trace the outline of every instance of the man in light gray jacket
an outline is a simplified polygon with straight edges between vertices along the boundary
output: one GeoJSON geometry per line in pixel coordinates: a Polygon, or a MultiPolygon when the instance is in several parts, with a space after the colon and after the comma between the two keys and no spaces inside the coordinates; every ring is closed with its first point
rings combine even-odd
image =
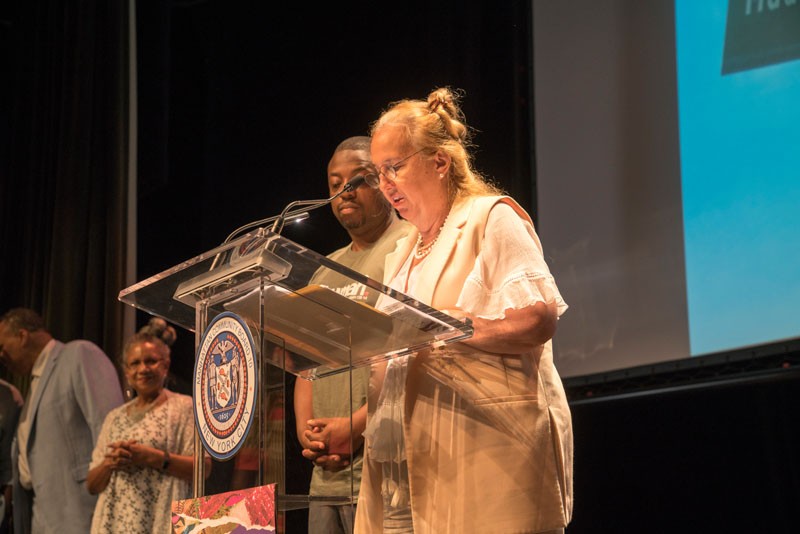
{"type": "Polygon", "coordinates": [[[54,339],[46,329],[40,316],[32,310],[16,307],[0,317],[0,361],[16,374],[31,377],[31,385],[20,419],[12,452],[14,530],[16,534],[85,533],[89,531],[96,500],[84,487],[92,452],[106,414],[123,401],[118,375],[112,363],[100,348],[88,341],[76,340],[65,344],[54,339]]]}

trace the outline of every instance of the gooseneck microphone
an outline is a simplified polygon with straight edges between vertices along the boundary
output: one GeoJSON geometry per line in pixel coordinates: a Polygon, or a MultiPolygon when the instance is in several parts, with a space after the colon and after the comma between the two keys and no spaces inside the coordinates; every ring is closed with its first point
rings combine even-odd
{"type": "Polygon", "coordinates": [[[325,199],[306,201],[296,201],[291,203],[277,216],[273,216],[248,223],[238,228],[229,234],[222,244],[228,243],[239,234],[249,229],[273,223],[272,231],[274,232],[277,224],[280,229],[275,233],[279,233],[285,223],[290,222],[298,222],[309,217],[307,212],[330,203],[344,193],[354,190],[363,183],[368,181],[367,177],[359,175],[347,182],[341,191],[329,199],[325,199]],[[309,205],[305,208],[287,214],[287,210],[301,205],[309,205]]]}
{"type": "Polygon", "coordinates": [[[342,188],[339,192],[327,199],[305,200],[294,201],[288,204],[274,221],[271,231],[276,234],[280,234],[286,221],[303,214],[307,214],[307,212],[327,205],[340,196],[346,193],[353,191],[363,184],[368,182],[368,178],[363,175],[358,175],[349,180],[342,188]],[[292,209],[302,207],[302,209],[291,211],[292,209]]]}
{"type": "MultiPolygon", "coordinates": [[[[287,205],[279,215],[251,222],[236,229],[223,241],[223,245],[228,243],[241,233],[255,227],[262,227],[273,222],[271,231],[276,234],[280,233],[285,223],[303,220],[309,216],[308,212],[329,204],[334,200],[345,193],[353,191],[366,182],[371,188],[376,188],[379,183],[378,177],[373,174],[355,176],[346,183],[339,192],[327,199],[293,201],[287,205]],[[289,211],[300,206],[303,208],[292,211],[289,211]]],[[[214,271],[222,260],[224,253],[218,253],[212,262],[209,271],[214,271]]],[[[263,239],[263,227],[257,239],[263,239]]]]}
{"type": "Polygon", "coordinates": [[[359,175],[354,177],[345,184],[341,191],[328,199],[308,200],[295,201],[286,206],[283,210],[280,215],[254,221],[246,224],[238,228],[229,234],[222,244],[228,243],[238,235],[247,230],[256,227],[264,226],[273,222],[272,231],[275,233],[280,233],[285,223],[292,222],[298,222],[309,217],[308,212],[312,210],[329,204],[334,200],[343,194],[354,190],[366,182],[371,188],[376,188],[377,180],[375,175],[369,175],[359,175]],[[303,206],[303,209],[290,212],[288,211],[299,206],[303,206]]]}

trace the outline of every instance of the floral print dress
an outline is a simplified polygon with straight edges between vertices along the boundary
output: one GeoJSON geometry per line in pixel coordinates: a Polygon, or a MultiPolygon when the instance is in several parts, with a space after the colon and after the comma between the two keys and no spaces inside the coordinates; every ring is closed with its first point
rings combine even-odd
{"type": "MultiPolygon", "coordinates": [[[[134,533],[146,533],[161,534],[171,532],[171,502],[191,497],[190,483],[155,469],[139,466],[127,471],[117,471],[112,474],[108,486],[100,493],[93,517],[91,532],[95,534],[134,533]]],[[[123,440],[135,440],[140,443],[178,455],[192,455],[194,451],[194,420],[191,397],[164,390],[167,395],[166,401],[148,411],[134,415],[128,413],[127,407],[134,401],[130,401],[110,412],[106,418],[92,456],[90,469],[102,464],[108,443],[123,440]]]]}

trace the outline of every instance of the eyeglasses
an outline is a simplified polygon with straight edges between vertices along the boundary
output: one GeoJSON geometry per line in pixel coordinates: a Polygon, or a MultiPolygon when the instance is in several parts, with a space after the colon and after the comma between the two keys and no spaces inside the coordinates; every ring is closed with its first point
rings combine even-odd
{"type": "MultiPolygon", "coordinates": [[[[423,151],[423,149],[421,149],[392,164],[385,164],[378,167],[378,176],[373,178],[378,179],[377,185],[379,185],[379,176],[383,176],[383,178],[389,181],[394,181],[397,176],[397,166],[401,164],[423,151]]],[[[368,180],[368,184],[375,188],[370,182],[368,180]]]]}
{"type": "Polygon", "coordinates": [[[163,358],[155,359],[157,358],[145,358],[140,360],[136,359],[126,363],[126,368],[132,370],[137,368],[142,365],[148,368],[154,367],[164,361],[163,358]]]}

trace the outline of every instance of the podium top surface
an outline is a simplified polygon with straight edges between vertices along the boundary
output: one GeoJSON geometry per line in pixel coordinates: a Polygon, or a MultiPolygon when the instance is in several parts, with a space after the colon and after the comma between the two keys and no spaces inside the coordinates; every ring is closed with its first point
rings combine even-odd
{"type": "Polygon", "coordinates": [[[188,260],[122,290],[118,299],[136,308],[193,331],[204,328],[204,322],[225,311],[237,313],[268,340],[281,344],[308,361],[300,371],[318,366],[335,369],[411,351],[436,343],[447,343],[467,338],[473,333],[471,326],[327,258],[282,236],[260,229],[188,260]],[[321,278],[330,280],[333,275],[378,296],[374,306],[350,299],[326,287],[309,282],[321,278]]]}

